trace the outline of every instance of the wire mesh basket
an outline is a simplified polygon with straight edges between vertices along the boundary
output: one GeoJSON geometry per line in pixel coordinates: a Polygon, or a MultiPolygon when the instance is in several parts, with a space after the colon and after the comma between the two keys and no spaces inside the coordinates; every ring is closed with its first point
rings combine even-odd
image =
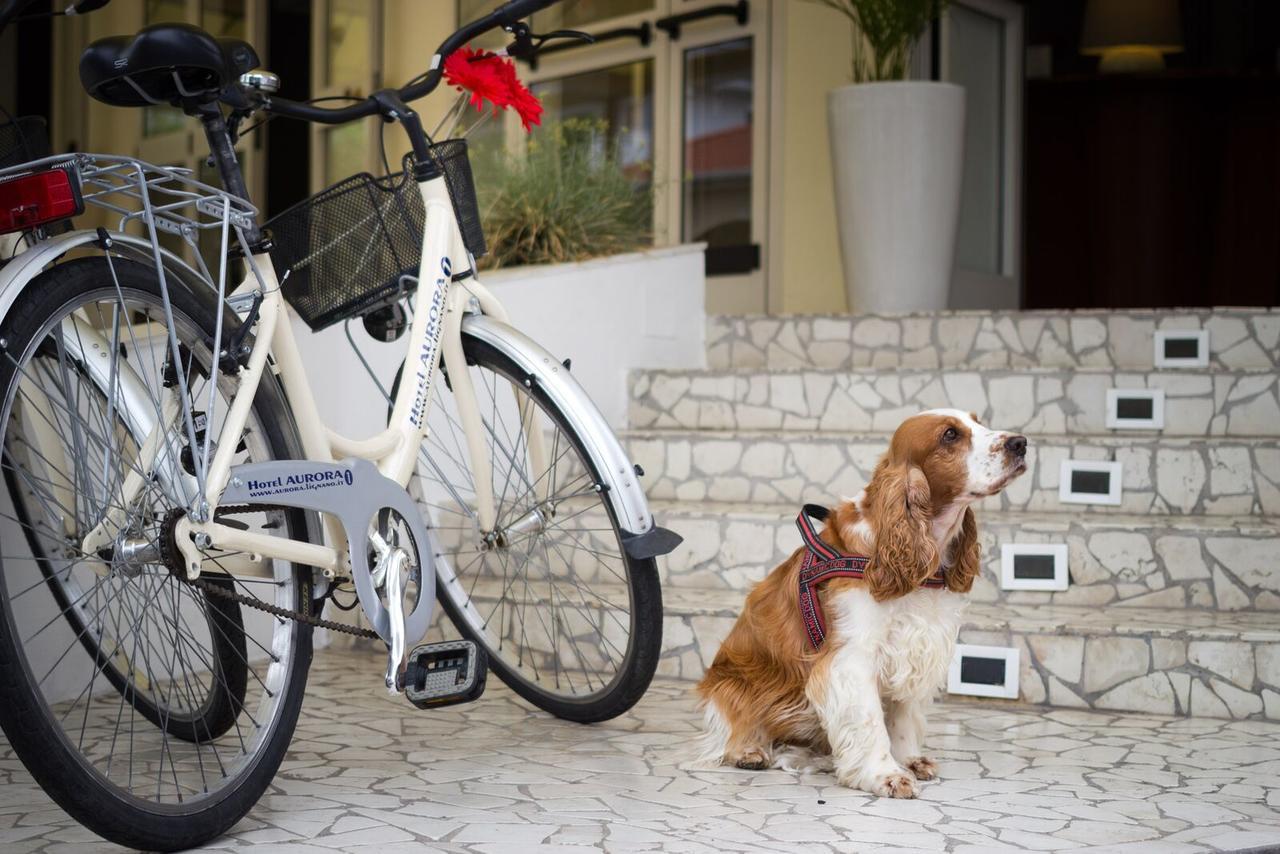
{"type": "Polygon", "coordinates": [[[46,124],[43,118],[35,116],[23,116],[7,122],[0,122],[0,169],[9,167],[46,157],[51,153],[46,124]]]}
{"type": "Polygon", "coordinates": [[[463,241],[471,255],[478,259],[487,252],[466,141],[462,139],[452,139],[435,144],[429,149],[434,160],[443,173],[455,211],[463,241]]]}
{"type": "MultiPolygon", "coordinates": [[[[311,329],[318,330],[376,309],[407,294],[415,286],[420,262],[425,215],[420,193],[411,173],[412,159],[406,156],[403,171],[382,178],[363,173],[347,178],[274,217],[266,224],[273,238],[272,259],[279,273],[289,272],[282,285],[284,296],[311,329]]],[[[444,174],[466,247],[476,258],[483,254],[485,249],[465,141],[453,139],[431,146],[431,155],[444,174]]]]}

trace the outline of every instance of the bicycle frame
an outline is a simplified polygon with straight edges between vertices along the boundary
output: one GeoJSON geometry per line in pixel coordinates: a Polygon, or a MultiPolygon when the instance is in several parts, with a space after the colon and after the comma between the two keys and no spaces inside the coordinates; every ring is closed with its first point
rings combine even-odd
{"type": "MultiPolygon", "coordinates": [[[[419,182],[425,215],[414,317],[407,343],[405,374],[386,430],[364,440],[342,436],[324,426],[309,385],[276,273],[266,252],[246,253],[249,275],[228,295],[225,280],[230,239],[239,238],[242,248],[257,211],[247,201],[196,181],[181,172],[114,155],[74,155],[87,188],[86,200],[122,216],[118,230],[82,230],[40,239],[0,270],[0,318],[47,266],[75,249],[100,250],[113,270],[112,257],[125,256],[154,265],[163,287],[212,291],[220,301],[212,351],[219,354],[223,315],[244,302],[262,297],[246,366],[236,371],[241,385],[225,412],[219,435],[198,439],[182,371],[169,401],[130,409],[130,428],[141,452],[132,464],[147,475],[126,478],[117,503],[130,506],[153,474],[174,481],[188,514],[178,521],[175,538],[189,577],[199,576],[205,552],[213,548],[236,556],[219,564],[233,576],[262,576],[271,572],[270,558],[316,567],[328,578],[351,578],[358,586],[367,581],[365,554],[366,533],[354,517],[340,520],[343,504],[294,504],[323,513],[325,546],[314,530],[299,541],[264,535],[217,523],[214,516],[228,488],[236,495],[229,504],[263,503],[232,482],[232,458],[268,365],[282,382],[297,429],[302,458],[333,469],[354,460],[368,461],[370,472],[405,497],[424,439],[437,363],[447,368],[474,482],[476,524],[485,543],[499,541],[489,450],[462,343],[463,332],[511,358],[522,379],[512,381],[523,448],[535,470],[546,469],[545,439],[534,423],[527,388],[536,383],[583,441],[596,465],[596,487],[617,516],[624,550],[636,560],[669,553],[680,538],[655,524],[633,465],[597,409],[560,361],[512,327],[500,302],[475,278],[444,178],[419,182]],[[215,276],[197,253],[195,268],[159,245],[159,231],[182,234],[191,242],[197,228],[221,231],[221,263],[215,276]],[[194,475],[175,471],[175,445],[152,437],[181,435],[194,452],[194,475]],[[129,222],[145,225],[143,236],[125,231],[129,222]]],[[[106,514],[81,542],[82,551],[95,555],[117,539],[120,514],[106,514]]],[[[90,377],[109,397],[143,381],[126,364],[112,376],[90,377]]],[[[82,328],[79,337],[111,353],[111,342],[91,328],[82,328]]],[[[176,362],[181,360],[166,307],[165,348],[176,362]]],[[[67,159],[63,156],[25,164],[22,169],[38,168],[67,159]]],[[[382,493],[402,512],[420,515],[387,492],[382,493]]],[[[548,483],[530,484],[539,501],[544,499],[548,483]]],[[[212,424],[215,401],[211,390],[207,418],[212,424]]],[[[113,570],[104,562],[93,568],[105,575],[113,570]]],[[[385,613],[372,597],[366,608],[385,613]]]]}
{"type": "MultiPolygon", "coordinates": [[[[465,259],[465,272],[470,272],[470,259],[464,247],[444,178],[436,178],[419,184],[426,214],[419,281],[402,382],[394,398],[388,428],[366,439],[351,439],[326,427],[318,411],[270,257],[264,253],[253,257],[253,268],[231,298],[262,292],[258,333],[206,476],[201,522],[189,516],[178,526],[177,539],[190,565],[199,563],[199,554],[189,535],[207,536],[206,547],[237,551],[313,565],[332,578],[347,564],[341,549],[245,531],[211,521],[231,475],[231,459],[270,354],[292,407],[307,460],[329,462],[352,456],[374,462],[383,476],[407,488],[427,432],[427,415],[438,364],[443,361],[450,376],[475,481],[479,530],[490,533],[496,524],[496,512],[481,417],[462,347],[462,319],[472,308],[505,324],[509,317],[497,299],[473,276],[455,282],[454,259],[465,259]],[[409,365],[417,365],[411,380],[409,365]]],[[[524,438],[535,470],[546,463],[544,436],[534,427],[531,408],[522,406],[524,438]]],[[[325,515],[330,542],[346,543],[346,535],[332,516],[325,515]]],[[[516,387],[517,401],[525,393],[516,387]]]]}

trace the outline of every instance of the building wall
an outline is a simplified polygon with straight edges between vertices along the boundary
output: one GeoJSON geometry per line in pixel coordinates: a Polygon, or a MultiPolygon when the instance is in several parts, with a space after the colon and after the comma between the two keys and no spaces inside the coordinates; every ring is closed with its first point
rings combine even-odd
{"type": "MultiPolygon", "coordinates": [[[[836,225],[826,106],[827,91],[847,82],[851,55],[851,33],[846,19],[832,10],[800,0],[759,0],[752,13],[767,15],[772,32],[770,88],[770,120],[768,181],[770,258],[767,306],[770,313],[842,312],[846,309],[836,225]]],[[[136,30],[141,24],[141,4],[117,3],[58,28],[60,59],[55,65],[54,145],[63,147],[72,142],[83,149],[140,153],[140,118],[135,111],[125,111],[92,101],[80,91],[75,63],[82,45],[98,37],[136,30]]],[[[449,0],[433,0],[430,14],[423,14],[422,0],[383,0],[382,85],[400,85],[424,71],[436,46],[457,26],[455,4],[449,0]]],[[[433,128],[451,101],[445,96],[418,102],[426,127],[433,128]]],[[[288,68],[272,68],[282,75],[289,75],[288,68]]]]}
{"type": "MultiPolygon", "coordinates": [[[[752,7],[765,9],[772,32],[769,176],[760,176],[769,181],[771,255],[767,304],[770,313],[844,312],[846,307],[837,230],[826,104],[828,90],[848,83],[852,55],[850,26],[846,18],[831,9],[798,0],[765,0],[752,7]]],[[[434,17],[423,16],[415,0],[386,0],[385,81],[404,81],[420,72],[429,53],[456,25],[455,9],[446,2],[434,17]]],[[[425,101],[421,110],[429,128],[449,104],[445,97],[425,101]]]]}
{"type": "Polygon", "coordinates": [[[769,312],[774,314],[791,313],[843,312],[846,307],[837,230],[826,103],[828,90],[848,83],[853,52],[849,21],[833,10],[812,3],[784,0],[773,3],[774,69],[771,197],[775,206],[771,209],[774,252],[769,272],[769,312]]]}

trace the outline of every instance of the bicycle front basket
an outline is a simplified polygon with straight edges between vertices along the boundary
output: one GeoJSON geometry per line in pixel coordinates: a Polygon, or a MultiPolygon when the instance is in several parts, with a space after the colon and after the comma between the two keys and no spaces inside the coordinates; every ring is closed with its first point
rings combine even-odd
{"type": "Polygon", "coordinates": [[[425,214],[418,189],[410,173],[400,172],[380,179],[364,172],[344,180],[281,213],[266,223],[273,239],[272,260],[280,276],[289,273],[282,286],[284,296],[310,328],[317,331],[351,317],[359,316],[404,294],[401,277],[418,275],[425,214]]]}
{"type": "Polygon", "coordinates": [[[485,243],[466,141],[462,139],[451,139],[431,145],[429,150],[432,158],[443,173],[464,244],[473,257],[478,259],[486,254],[487,248],[485,243]]]}

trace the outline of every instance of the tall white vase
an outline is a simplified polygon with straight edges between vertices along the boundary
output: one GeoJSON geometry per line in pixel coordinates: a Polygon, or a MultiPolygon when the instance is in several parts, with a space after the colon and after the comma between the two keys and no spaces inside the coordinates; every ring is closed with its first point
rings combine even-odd
{"type": "Polygon", "coordinates": [[[848,306],[852,314],[946,309],[952,272],[960,203],[964,132],[965,92],[959,85],[935,82],[899,81],[849,85],[829,92],[828,102],[837,207],[848,306]]]}

